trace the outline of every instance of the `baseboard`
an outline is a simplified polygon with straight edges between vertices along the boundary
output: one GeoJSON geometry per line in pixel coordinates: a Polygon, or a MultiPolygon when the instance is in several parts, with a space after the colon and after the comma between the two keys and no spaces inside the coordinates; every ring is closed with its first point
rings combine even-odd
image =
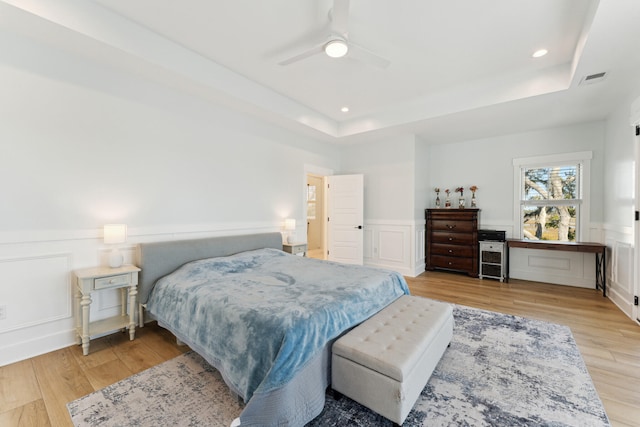
{"type": "Polygon", "coordinates": [[[425,271],[425,265],[423,264],[413,269],[409,267],[399,267],[396,265],[389,265],[382,263],[376,263],[369,261],[365,261],[364,265],[371,267],[384,269],[394,271],[404,276],[411,277],[415,277],[425,271]]]}
{"type": "Polygon", "coordinates": [[[70,329],[49,335],[39,336],[33,339],[14,343],[4,347],[0,347],[0,366],[4,366],[13,363],[27,359],[76,344],[75,337],[75,329],[70,329]]]}

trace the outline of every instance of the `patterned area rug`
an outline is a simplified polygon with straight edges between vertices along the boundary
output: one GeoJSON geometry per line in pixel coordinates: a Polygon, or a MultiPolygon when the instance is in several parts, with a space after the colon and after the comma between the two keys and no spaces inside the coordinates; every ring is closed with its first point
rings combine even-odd
{"type": "MultiPolygon", "coordinates": [[[[515,426],[538,425],[569,426],[609,426],[608,419],[569,328],[564,326],[455,305],[454,311],[455,323],[453,340],[403,426],[515,426]]],[[[241,412],[242,406],[230,392],[217,372],[195,353],[190,352],[67,404],[74,426],[228,426],[241,412]]],[[[323,413],[311,422],[309,426],[391,426],[390,422],[346,397],[336,401],[328,395],[323,413]]]]}

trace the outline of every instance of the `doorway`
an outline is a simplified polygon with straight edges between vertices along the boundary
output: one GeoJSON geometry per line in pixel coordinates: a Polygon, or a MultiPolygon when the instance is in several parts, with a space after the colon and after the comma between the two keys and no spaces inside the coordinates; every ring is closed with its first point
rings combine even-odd
{"type": "Polygon", "coordinates": [[[324,177],[313,174],[307,174],[306,210],[307,220],[307,257],[319,259],[326,259],[326,246],[325,237],[326,233],[325,208],[324,177]]]}

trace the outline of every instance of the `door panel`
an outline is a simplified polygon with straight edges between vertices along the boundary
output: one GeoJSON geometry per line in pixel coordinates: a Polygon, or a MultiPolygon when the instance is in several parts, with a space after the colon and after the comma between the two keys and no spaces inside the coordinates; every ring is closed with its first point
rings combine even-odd
{"type": "Polygon", "coordinates": [[[345,263],[363,265],[363,175],[338,175],[327,177],[328,231],[328,259],[334,261],[345,263]]]}

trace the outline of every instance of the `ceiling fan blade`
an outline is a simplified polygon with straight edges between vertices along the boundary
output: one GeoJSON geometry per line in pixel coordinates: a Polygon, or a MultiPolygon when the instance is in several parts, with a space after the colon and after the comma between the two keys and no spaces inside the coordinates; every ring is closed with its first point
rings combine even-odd
{"type": "Polygon", "coordinates": [[[356,45],[349,41],[349,49],[348,56],[358,60],[372,65],[381,68],[386,68],[390,65],[390,61],[358,45],[356,45]]]}
{"type": "Polygon", "coordinates": [[[279,65],[284,66],[297,62],[317,54],[323,52],[324,43],[301,53],[287,59],[283,61],[279,62],[279,65]]]}
{"type": "Polygon", "coordinates": [[[332,29],[332,33],[340,35],[346,38],[348,34],[348,21],[350,0],[334,0],[333,7],[331,11],[332,29]]]}

